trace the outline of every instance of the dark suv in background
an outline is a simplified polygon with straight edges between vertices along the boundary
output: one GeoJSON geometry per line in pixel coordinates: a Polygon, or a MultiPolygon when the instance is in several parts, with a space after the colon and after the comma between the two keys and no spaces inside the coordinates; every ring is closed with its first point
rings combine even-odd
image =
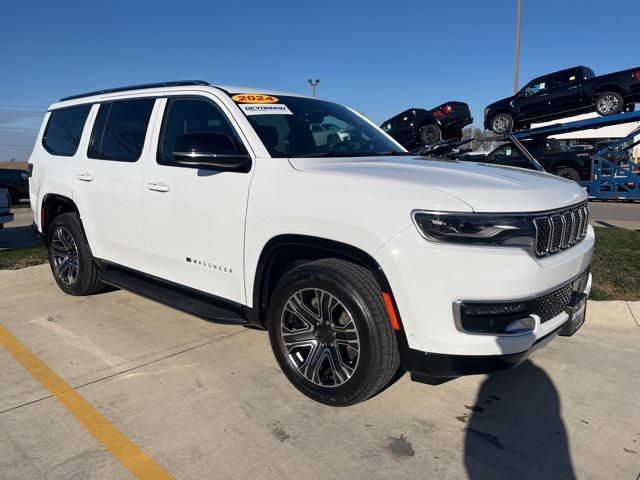
{"type": "Polygon", "coordinates": [[[411,150],[426,145],[434,144],[442,140],[457,139],[462,138],[462,129],[473,122],[468,104],[462,102],[447,102],[431,110],[413,108],[406,110],[382,123],[381,128],[407,149],[411,150]]]}
{"type": "MultiPolygon", "coordinates": [[[[552,139],[526,140],[522,142],[526,149],[531,153],[547,172],[575,181],[590,180],[591,176],[591,153],[587,151],[573,150],[561,141],[552,139]]],[[[534,169],[533,164],[525,157],[510,143],[504,143],[496,148],[487,155],[483,156],[473,153],[462,155],[458,160],[479,162],[518,167],[528,169],[534,169]]]]}
{"type": "Polygon", "coordinates": [[[16,204],[21,199],[29,199],[28,171],[17,169],[0,169],[0,188],[8,188],[9,193],[12,204],[16,204]]]}
{"type": "Polygon", "coordinates": [[[585,112],[595,111],[602,116],[634,110],[634,103],[640,101],[640,68],[635,68],[604,75],[597,77],[589,67],[579,66],[538,77],[527,84],[515,95],[495,102],[486,107],[484,113],[484,128],[500,134],[529,127],[531,122],[556,119],[585,112]]]}

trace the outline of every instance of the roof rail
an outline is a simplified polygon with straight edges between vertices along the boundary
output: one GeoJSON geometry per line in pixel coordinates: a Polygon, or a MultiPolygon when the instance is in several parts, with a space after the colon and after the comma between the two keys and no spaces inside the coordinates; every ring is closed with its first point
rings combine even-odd
{"type": "Polygon", "coordinates": [[[183,80],[181,81],[172,81],[142,84],[121,87],[101,90],[94,91],[65,97],[60,99],[59,101],[64,101],[97,95],[125,91],[155,88],[178,86],[187,86],[200,85],[209,86],[209,83],[201,80],[183,80]]]}

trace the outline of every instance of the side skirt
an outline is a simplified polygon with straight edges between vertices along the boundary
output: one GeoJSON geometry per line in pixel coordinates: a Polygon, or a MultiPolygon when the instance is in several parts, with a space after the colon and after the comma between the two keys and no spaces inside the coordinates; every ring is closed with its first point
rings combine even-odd
{"type": "Polygon", "coordinates": [[[127,290],[149,299],[154,300],[179,310],[207,320],[221,323],[245,325],[249,323],[245,315],[245,306],[202,292],[179,285],[127,268],[105,262],[100,262],[104,265],[99,277],[104,283],[127,290]]]}

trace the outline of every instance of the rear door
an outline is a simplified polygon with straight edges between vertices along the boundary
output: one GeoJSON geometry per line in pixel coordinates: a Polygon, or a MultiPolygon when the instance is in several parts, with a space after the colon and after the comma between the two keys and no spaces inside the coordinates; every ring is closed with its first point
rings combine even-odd
{"type": "Polygon", "coordinates": [[[144,238],[147,255],[147,272],[157,277],[244,304],[245,300],[243,269],[245,219],[250,181],[253,172],[225,171],[215,167],[200,168],[176,163],[172,152],[177,140],[181,135],[193,133],[223,133],[233,140],[239,153],[252,153],[238,126],[225,105],[212,95],[177,95],[162,101],[163,111],[158,113],[150,162],[144,173],[142,194],[144,238]]]}
{"type": "Polygon", "coordinates": [[[75,174],[73,186],[73,195],[82,217],[82,221],[94,256],[138,270],[144,270],[144,250],[142,228],[141,184],[145,161],[148,154],[147,131],[156,100],[150,97],[105,102],[94,106],[93,115],[94,120],[88,146],[75,174]]]}
{"type": "Polygon", "coordinates": [[[556,113],[574,110],[581,106],[581,94],[579,77],[580,69],[573,69],[554,74],[553,79],[553,88],[549,91],[550,111],[556,113]]]}

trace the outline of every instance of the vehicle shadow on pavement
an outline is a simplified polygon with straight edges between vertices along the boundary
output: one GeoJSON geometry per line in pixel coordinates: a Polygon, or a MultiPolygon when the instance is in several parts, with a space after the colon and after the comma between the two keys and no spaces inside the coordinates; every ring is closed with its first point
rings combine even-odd
{"type": "Polygon", "coordinates": [[[566,430],[561,416],[559,395],[550,378],[543,370],[529,360],[514,369],[490,374],[479,390],[475,405],[464,405],[471,413],[458,418],[466,423],[464,460],[469,479],[475,480],[496,479],[551,479],[574,480],[575,476],[571,460],[566,430]]]}

